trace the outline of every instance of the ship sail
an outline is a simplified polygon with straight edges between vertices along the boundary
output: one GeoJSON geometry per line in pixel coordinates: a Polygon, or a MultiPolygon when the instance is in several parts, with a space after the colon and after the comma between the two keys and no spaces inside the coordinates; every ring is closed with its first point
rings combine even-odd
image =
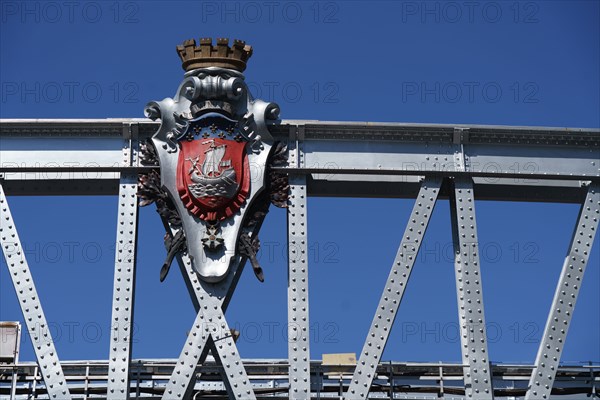
{"type": "Polygon", "coordinates": [[[189,172],[192,183],[187,187],[195,198],[215,197],[222,197],[230,199],[238,192],[239,186],[236,176],[236,172],[232,165],[231,159],[223,160],[226,152],[226,144],[216,145],[214,140],[209,140],[201,143],[204,145],[209,145],[208,149],[204,151],[205,157],[201,167],[198,169],[195,163],[199,159],[185,159],[192,163],[192,168],[189,172]]]}
{"type": "Polygon", "coordinates": [[[221,173],[220,168],[221,162],[225,154],[225,145],[215,146],[214,141],[211,141],[211,147],[205,152],[206,156],[201,168],[204,176],[219,176],[221,173]]]}

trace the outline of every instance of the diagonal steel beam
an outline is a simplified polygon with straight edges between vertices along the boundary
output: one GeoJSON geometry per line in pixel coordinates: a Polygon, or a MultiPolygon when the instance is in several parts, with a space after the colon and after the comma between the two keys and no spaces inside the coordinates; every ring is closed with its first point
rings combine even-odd
{"type": "Polygon", "coordinates": [[[52,399],[70,399],[71,397],[65,378],[36,289],[10,210],[1,181],[0,182],[0,243],[19,302],[42,374],[48,395],[52,399]]]}
{"type": "Polygon", "coordinates": [[[530,380],[525,400],[548,399],[550,396],[566,338],[588,260],[597,230],[600,217],[600,184],[592,183],[588,188],[586,198],[581,206],[576,227],[564,262],[551,307],[530,380]]]}
{"type": "MultiPolygon", "coordinates": [[[[193,305],[196,312],[200,312],[200,303],[204,291],[197,273],[191,268],[187,268],[186,265],[188,265],[187,257],[178,256],[176,257],[185,283],[193,305]]],[[[235,260],[233,260],[231,269],[234,276],[225,280],[229,282],[228,288],[222,300],[221,309],[225,312],[228,306],[243,270],[246,260],[245,256],[235,260]]],[[[174,236],[177,232],[177,229],[170,227],[164,220],[165,226],[174,236]]],[[[251,234],[252,237],[257,231],[256,228],[251,234]]]]}
{"type": "MultiPolygon", "coordinates": [[[[206,291],[201,283],[202,282],[192,267],[188,256],[184,254],[176,257],[193,305],[197,313],[197,322],[194,323],[194,328],[200,336],[201,342],[196,345],[201,347],[194,349],[193,353],[188,352],[186,356],[190,356],[190,359],[195,365],[203,363],[207,356],[210,349],[214,347],[210,335],[206,335],[201,326],[197,326],[203,321],[204,316],[200,314],[201,306],[206,295],[206,291]]],[[[243,270],[246,260],[245,256],[234,260],[230,273],[224,282],[225,289],[221,290],[217,297],[220,299],[220,308],[224,314],[228,306],[243,270]]],[[[186,386],[184,397],[193,389],[197,376],[195,373],[191,373],[189,382],[187,376],[178,376],[179,381],[174,385],[179,386],[181,385],[186,386]]],[[[168,231],[174,236],[179,228],[175,228],[163,219],[163,224],[168,231]]],[[[262,224],[262,220],[254,226],[248,233],[252,236],[256,234],[262,224]]],[[[219,361],[218,353],[214,350],[213,355],[219,361]]],[[[228,326],[224,332],[227,334],[230,332],[228,326]]],[[[188,340],[186,346],[191,346],[188,340]]]]}
{"type": "Polygon", "coordinates": [[[222,365],[224,382],[228,390],[229,398],[234,399],[256,399],[255,395],[228,324],[221,310],[221,302],[212,300],[212,310],[210,304],[204,311],[205,324],[211,337],[211,345],[212,353],[216,360],[222,365]]]}
{"type": "MultiPolygon", "coordinates": [[[[200,312],[200,305],[203,300],[205,292],[200,283],[197,273],[190,267],[185,267],[190,264],[184,261],[181,256],[177,256],[177,260],[192,302],[198,316],[200,312]]],[[[226,292],[222,297],[221,304],[221,311],[225,313],[242,272],[247,258],[242,257],[239,261],[234,259],[235,266],[231,268],[234,272],[234,275],[229,287],[226,292]]],[[[201,364],[205,361],[209,351],[214,347],[210,337],[206,345],[202,344],[200,356],[195,364],[201,364]]],[[[188,386],[192,389],[199,374],[194,374],[188,386]]],[[[212,354],[216,361],[220,361],[217,351],[213,351],[212,354]]],[[[228,327],[225,333],[229,332],[228,327]]]]}
{"type": "Polygon", "coordinates": [[[413,267],[441,187],[442,179],[437,177],[424,179],[415,203],[386,283],[376,312],[363,347],[359,361],[355,370],[346,396],[347,400],[362,399],[367,398],[381,358],[384,350],[413,267]]]}
{"type": "Polygon", "coordinates": [[[164,400],[173,399],[184,399],[189,398],[195,383],[195,370],[200,361],[201,356],[207,352],[210,336],[209,329],[206,325],[204,315],[200,312],[198,312],[192,328],[185,343],[180,356],[176,364],[165,390],[163,397],[164,400]]]}
{"type": "Polygon", "coordinates": [[[288,340],[289,376],[289,399],[310,399],[310,365],[309,332],[308,281],[308,266],[307,255],[308,251],[307,228],[307,207],[306,200],[307,194],[306,177],[302,175],[290,175],[289,179],[290,187],[290,192],[288,208],[288,340]]]}
{"type": "Polygon", "coordinates": [[[185,399],[193,389],[196,376],[195,371],[198,364],[206,355],[207,351],[210,347],[214,352],[215,357],[221,361],[226,378],[226,386],[231,389],[230,396],[236,399],[256,399],[222,310],[225,300],[230,297],[231,289],[239,277],[239,269],[242,263],[241,259],[235,260],[231,270],[224,280],[216,284],[207,283],[201,280],[194,271],[189,258],[186,253],[180,257],[182,264],[181,268],[185,272],[184,277],[197,294],[199,309],[198,313],[164,393],[163,399],[185,399]]]}
{"type": "Polygon", "coordinates": [[[455,177],[454,186],[450,195],[453,238],[455,257],[455,272],[461,343],[462,358],[464,366],[463,371],[466,399],[493,399],[493,392],[487,344],[478,243],[472,178],[463,178],[455,177]]]}
{"type": "Polygon", "coordinates": [[[133,323],[133,317],[135,274],[136,243],[138,219],[137,193],[137,174],[122,174],[120,181],[118,214],[115,259],[115,266],[113,292],[108,380],[108,395],[111,399],[125,400],[129,398],[131,346],[133,323]]]}

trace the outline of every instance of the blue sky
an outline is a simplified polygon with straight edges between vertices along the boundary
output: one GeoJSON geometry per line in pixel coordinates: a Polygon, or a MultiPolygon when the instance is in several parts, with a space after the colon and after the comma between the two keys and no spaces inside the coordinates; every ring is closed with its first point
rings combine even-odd
{"type": "MultiPolygon", "coordinates": [[[[1,118],[77,118],[142,117],[145,102],[173,95],[183,75],[174,46],[189,38],[212,37],[242,38],[255,48],[245,76],[255,96],[280,103],[283,119],[300,119],[600,127],[600,7],[598,1],[350,2],[212,2],[24,2],[2,1],[0,37],[1,118]]],[[[110,312],[117,197],[13,197],[9,200],[61,359],[107,359],[108,353],[110,312]]],[[[309,198],[311,357],[320,360],[322,353],[349,352],[359,353],[412,205],[410,200],[309,198]]],[[[579,206],[561,204],[477,202],[485,304],[492,361],[533,363],[579,206]]],[[[418,259],[384,356],[385,360],[460,361],[448,201],[439,201],[422,248],[427,250],[418,259]]],[[[152,206],[141,209],[136,295],[134,358],[177,357],[195,314],[179,272],[175,268],[161,285],[157,277],[165,255],[162,243],[163,228],[152,206]]],[[[239,345],[242,358],[285,358],[288,352],[285,337],[287,281],[285,211],[272,207],[260,234],[266,282],[261,285],[247,267],[227,313],[229,324],[242,332],[239,345]]],[[[563,361],[600,361],[600,249],[596,239],[563,355],[563,361]]],[[[0,320],[23,320],[3,260],[0,270],[0,320]]],[[[29,339],[24,337],[21,359],[34,360],[29,339]]]]}

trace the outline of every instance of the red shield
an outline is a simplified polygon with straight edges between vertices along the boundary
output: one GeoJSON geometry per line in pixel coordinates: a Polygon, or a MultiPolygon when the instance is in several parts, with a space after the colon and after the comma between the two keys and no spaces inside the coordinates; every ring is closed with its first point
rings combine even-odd
{"type": "Polygon", "coordinates": [[[222,220],[231,216],[242,206],[248,195],[250,187],[250,172],[247,155],[245,150],[246,142],[239,142],[217,138],[209,138],[190,141],[181,141],[181,150],[179,156],[177,170],[177,189],[181,199],[188,210],[202,220],[213,221],[222,220]]]}

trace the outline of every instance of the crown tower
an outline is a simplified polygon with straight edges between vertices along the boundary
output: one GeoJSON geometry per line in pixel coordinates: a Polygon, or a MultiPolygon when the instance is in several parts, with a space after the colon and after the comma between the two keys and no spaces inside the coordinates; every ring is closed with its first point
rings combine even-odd
{"type": "Polygon", "coordinates": [[[230,48],[228,38],[218,38],[216,41],[216,46],[213,46],[211,38],[201,38],[199,47],[194,39],[186,40],[183,44],[177,46],[177,52],[182,61],[182,67],[186,72],[197,68],[214,67],[219,67],[233,69],[242,72],[246,69],[247,60],[252,56],[252,47],[243,41],[235,39],[233,44],[230,48]]]}

